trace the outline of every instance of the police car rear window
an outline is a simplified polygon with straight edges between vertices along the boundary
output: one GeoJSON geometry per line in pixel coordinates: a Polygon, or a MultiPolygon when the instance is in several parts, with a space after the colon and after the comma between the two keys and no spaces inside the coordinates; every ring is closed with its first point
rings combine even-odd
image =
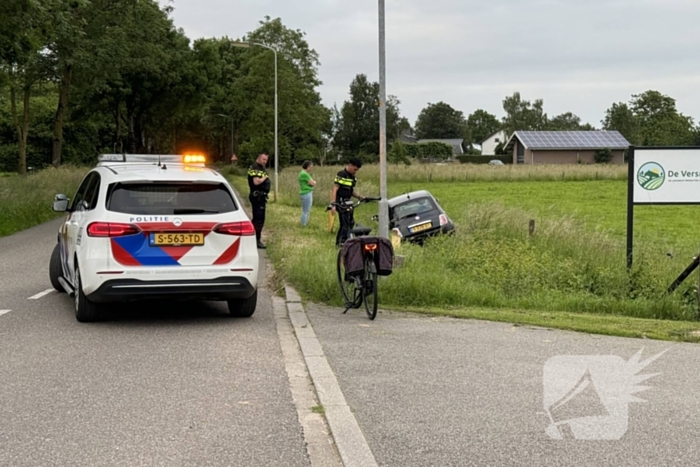
{"type": "Polygon", "coordinates": [[[229,191],[222,184],[157,184],[116,184],[110,187],[110,195],[107,201],[107,209],[111,211],[129,214],[177,215],[215,214],[231,212],[238,209],[229,191]]]}

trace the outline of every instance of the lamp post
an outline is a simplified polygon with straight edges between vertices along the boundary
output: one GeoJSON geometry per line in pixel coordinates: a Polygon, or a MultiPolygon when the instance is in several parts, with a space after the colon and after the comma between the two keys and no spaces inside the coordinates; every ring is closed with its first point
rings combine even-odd
{"type": "Polygon", "coordinates": [[[231,120],[231,155],[233,155],[234,151],[234,121],[233,117],[223,114],[217,114],[217,116],[223,117],[231,120]]]}
{"type": "Polygon", "coordinates": [[[379,104],[380,124],[379,133],[380,187],[380,200],[378,204],[379,213],[378,214],[378,233],[380,237],[389,238],[388,230],[389,224],[387,192],[386,127],[386,77],[385,54],[385,0],[378,0],[379,43],[379,104]]]}
{"type": "Polygon", "coordinates": [[[277,61],[277,49],[261,43],[253,42],[232,42],[233,47],[249,48],[251,45],[258,46],[268,49],[274,52],[274,172],[275,176],[274,185],[274,201],[276,202],[278,198],[278,84],[277,61]]]}

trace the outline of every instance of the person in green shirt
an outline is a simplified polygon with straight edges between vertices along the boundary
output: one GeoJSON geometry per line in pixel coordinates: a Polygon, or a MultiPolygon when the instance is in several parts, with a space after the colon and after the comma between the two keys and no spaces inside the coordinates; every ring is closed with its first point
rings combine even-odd
{"type": "Polygon", "coordinates": [[[302,165],[302,169],[299,174],[298,178],[300,187],[300,196],[302,204],[301,225],[306,226],[308,222],[313,200],[313,190],[316,184],[309,171],[313,168],[313,163],[307,159],[302,165]]]}

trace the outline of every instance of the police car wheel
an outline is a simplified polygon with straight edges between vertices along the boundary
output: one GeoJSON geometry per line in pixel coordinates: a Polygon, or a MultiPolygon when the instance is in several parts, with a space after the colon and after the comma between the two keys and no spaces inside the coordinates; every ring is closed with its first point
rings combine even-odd
{"type": "Polygon", "coordinates": [[[83,291],[80,276],[80,272],[78,267],[76,264],[75,271],[75,316],[78,322],[92,322],[97,320],[99,312],[97,304],[94,303],[88,300],[83,291]]]}
{"type": "Polygon", "coordinates": [[[254,314],[256,308],[257,302],[257,296],[258,294],[257,289],[252,296],[246,299],[235,299],[227,301],[230,314],[233,317],[245,318],[250,317],[254,314]]]}
{"type": "Polygon", "coordinates": [[[65,291],[61,284],[60,285],[59,279],[63,274],[61,263],[60,252],[60,248],[58,243],[57,243],[51,255],[49,267],[49,275],[51,284],[55,290],[63,294],[65,291]]]}

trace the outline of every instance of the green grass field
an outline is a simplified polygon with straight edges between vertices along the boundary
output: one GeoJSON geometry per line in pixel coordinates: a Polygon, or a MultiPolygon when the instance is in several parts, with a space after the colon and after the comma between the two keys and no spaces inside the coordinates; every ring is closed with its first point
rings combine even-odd
{"type": "Polygon", "coordinates": [[[14,176],[0,177],[0,236],[9,235],[55,218],[60,215],[51,210],[51,204],[56,193],[65,193],[71,198],[88,169],[66,166],[57,169],[51,168],[32,173],[26,176],[14,176]]]}
{"type": "MultiPolygon", "coordinates": [[[[683,330],[698,329],[697,276],[692,276],[674,295],[666,296],[665,289],[688,264],[698,249],[693,219],[700,209],[696,206],[674,207],[637,207],[635,265],[630,273],[625,267],[626,183],[618,167],[611,174],[592,176],[573,172],[562,175],[558,167],[549,175],[540,166],[537,176],[527,176],[527,167],[513,179],[494,179],[491,171],[464,175],[470,168],[447,166],[436,176],[435,168],[410,167],[410,176],[389,178],[389,196],[426,188],[436,196],[457,225],[458,235],[433,241],[425,247],[403,246],[400,253],[406,256],[406,266],[380,283],[380,306],[458,316],[470,316],[621,335],[690,339],[683,330]],[[630,324],[634,318],[672,320],[669,327],[630,324]],[[536,220],[536,235],[528,236],[529,219],[536,220]],[[582,316],[576,324],[563,316],[582,316]]],[[[340,305],[335,276],[334,235],[327,231],[327,218],[324,210],[336,168],[316,168],[317,187],[311,224],[306,230],[299,227],[299,203],[296,193],[296,168],[281,172],[279,201],[268,208],[269,256],[274,260],[279,278],[294,284],[307,299],[340,305]]],[[[361,168],[359,190],[364,195],[378,195],[377,166],[361,168]]],[[[370,218],[377,206],[363,206],[355,217],[364,224],[374,226],[370,218]]],[[[245,180],[236,177],[235,184],[245,193],[245,180]]]]}

